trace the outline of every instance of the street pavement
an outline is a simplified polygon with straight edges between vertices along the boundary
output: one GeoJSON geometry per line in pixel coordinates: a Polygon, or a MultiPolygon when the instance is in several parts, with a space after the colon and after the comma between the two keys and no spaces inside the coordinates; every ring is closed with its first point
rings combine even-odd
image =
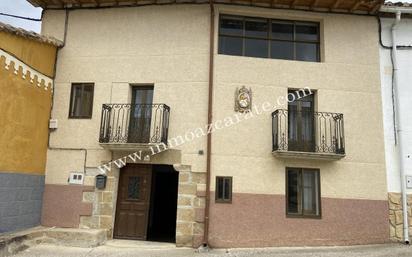
{"type": "Polygon", "coordinates": [[[50,245],[44,244],[32,247],[22,252],[18,253],[15,257],[184,257],[188,256],[203,257],[293,257],[298,256],[307,257],[401,257],[412,256],[412,246],[397,244],[375,245],[363,246],[337,247],[327,247],[271,248],[241,249],[213,249],[207,252],[188,248],[177,248],[171,244],[132,244],[124,243],[120,241],[109,243],[105,245],[94,248],[81,248],[50,245]]]}

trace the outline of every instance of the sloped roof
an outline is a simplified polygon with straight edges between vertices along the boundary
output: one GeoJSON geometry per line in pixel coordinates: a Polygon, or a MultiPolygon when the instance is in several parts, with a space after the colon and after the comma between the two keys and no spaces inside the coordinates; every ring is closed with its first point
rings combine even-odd
{"type": "Polygon", "coordinates": [[[39,34],[32,31],[28,31],[21,28],[14,27],[8,24],[1,22],[0,23],[0,31],[8,32],[9,33],[25,38],[34,40],[43,43],[49,44],[58,47],[62,46],[64,44],[61,41],[51,37],[47,37],[39,34]]]}
{"type": "MultiPolygon", "coordinates": [[[[217,4],[221,3],[226,4],[242,5],[251,6],[287,9],[318,11],[328,12],[345,13],[374,14],[378,12],[379,8],[384,2],[384,0],[210,0],[217,4]]],[[[202,3],[209,3],[209,0],[26,0],[36,7],[42,7],[47,9],[60,8],[73,8],[96,7],[119,6],[134,6],[162,4],[172,4],[187,3],[191,4],[202,3]]]]}

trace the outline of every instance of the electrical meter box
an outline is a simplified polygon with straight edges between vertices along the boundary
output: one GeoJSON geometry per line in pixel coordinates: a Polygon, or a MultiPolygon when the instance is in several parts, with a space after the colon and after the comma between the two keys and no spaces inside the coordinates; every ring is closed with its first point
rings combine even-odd
{"type": "Polygon", "coordinates": [[[68,183],[71,184],[83,185],[84,178],[84,174],[83,173],[75,172],[71,172],[69,176],[68,183]]]}

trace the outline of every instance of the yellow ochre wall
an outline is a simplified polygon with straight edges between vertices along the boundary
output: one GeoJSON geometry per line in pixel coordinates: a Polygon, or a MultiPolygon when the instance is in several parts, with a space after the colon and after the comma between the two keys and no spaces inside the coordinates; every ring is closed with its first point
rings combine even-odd
{"type": "MultiPolygon", "coordinates": [[[[39,87],[34,83],[30,83],[30,78],[22,79],[21,69],[16,76],[11,65],[9,70],[5,70],[5,60],[3,56],[0,61],[0,127],[2,131],[0,135],[0,172],[13,172],[33,174],[44,174],[45,170],[48,136],[48,122],[50,113],[52,93],[51,89],[45,90],[43,86],[39,87]]],[[[19,59],[27,65],[49,77],[53,76],[56,53],[56,47],[51,45],[14,35],[1,31],[0,34],[0,48],[19,59]]]]}
{"type": "Polygon", "coordinates": [[[49,44],[43,43],[18,36],[2,31],[0,31],[0,48],[7,52],[12,54],[29,66],[38,71],[49,77],[54,77],[54,70],[55,58],[57,50],[55,46],[49,44]]]}

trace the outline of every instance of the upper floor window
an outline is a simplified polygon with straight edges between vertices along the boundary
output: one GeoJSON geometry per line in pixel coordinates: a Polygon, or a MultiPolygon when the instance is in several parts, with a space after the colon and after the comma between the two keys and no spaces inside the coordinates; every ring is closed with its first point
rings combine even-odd
{"type": "Polygon", "coordinates": [[[91,118],[92,116],[93,103],[94,83],[73,83],[71,89],[70,107],[69,112],[69,118],[91,118]]]}
{"type": "Polygon", "coordinates": [[[298,21],[293,21],[259,18],[223,15],[220,16],[219,35],[219,54],[279,59],[320,62],[320,42],[319,23],[298,21]]]}

